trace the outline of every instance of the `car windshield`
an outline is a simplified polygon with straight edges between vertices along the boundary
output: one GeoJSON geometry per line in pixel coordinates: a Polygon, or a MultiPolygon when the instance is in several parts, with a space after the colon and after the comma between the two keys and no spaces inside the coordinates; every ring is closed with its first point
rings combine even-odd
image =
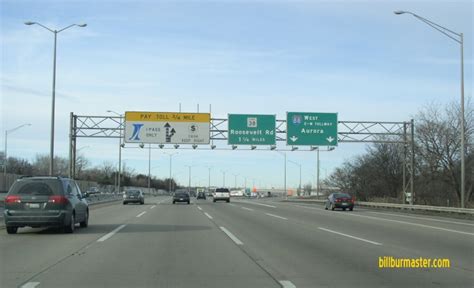
{"type": "Polygon", "coordinates": [[[130,190],[132,191],[127,191],[127,195],[133,196],[137,196],[140,195],[140,191],[134,190],[130,190]]]}
{"type": "Polygon", "coordinates": [[[228,193],[229,193],[229,189],[225,188],[220,188],[215,190],[217,191],[215,192],[228,193]]]}
{"type": "Polygon", "coordinates": [[[34,180],[28,181],[20,181],[15,183],[8,194],[13,195],[28,195],[35,196],[39,195],[44,196],[48,196],[52,195],[59,194],[60,188],[60,181],[56,180],[34,180]]]}

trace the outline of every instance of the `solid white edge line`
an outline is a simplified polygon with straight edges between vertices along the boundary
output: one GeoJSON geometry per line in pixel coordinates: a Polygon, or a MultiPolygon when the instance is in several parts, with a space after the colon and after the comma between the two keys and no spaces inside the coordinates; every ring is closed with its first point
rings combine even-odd
{"type": "Polygon", "coordinates": [[[40,284],[40,282],[29,282],[21,286],[21,288],[33,288],[40,284]]]}
{"type": "Polygon", "coordinates": [[[229,203],[230,206],[237,206],[235,204],[229,203]]]}
{"type": "MultiPolygon", "coordinates": [[[[474,236],[474,233],[465,232],[461,231],[444,228],[433,226],[416,223],[408,222],[397,220],[389,219],[378,217],[369,216],[365,215],[361,215],[353,213],[343,214],[345,213],[341,213],[337,215],[344,215],[352,217],[352,216],[365,218],[383,221],[385,221],[403,224],[422,227],[427,228],[429,228],[443,231],[457,233],[467,235],[474,236]]],[[[293,205],[295,206],[316,210],[320,210],[324,211],[324,209],[317,208],[305,206],[303,205],[293,205]]],[[[370,212],[374,213],[376,212],[368,211],[366,212],[370,212]]]]}
{"type": "Polygon", "coordinates": [[[142,212],[136,216],[138,218],[142,216],[147,212],[145,211],[142,212]]]}
{"type": "Polygon", "coordinates": [[[243,242],[241,241],[229,231],[224,227],[221,226],[220,229],[230,238],[231,238],[232,242],[233,240],[235,244],[239,245],[243,245],[243,242]]]}
{"type": "Polygon", "coordinates": [[[250,202],[243,202],[249,204],[250,204],[263,206],[273,208],[278,208],[275,206],[265,204],[250,202]]]}
{"type": "Polygon", "coordinates": [[[196,207],[201,211],[202,211],[202,208],[199,206],[196,207]]]}
{"type": "Polygon", "coordinates": [[[266,215],[281,219],[285,220],[289,220],[287,218],[280,216],[268,213],[265,213],[266,215]]]}
{"type": "Polygon", "coordinates": [[[205,211],[204,213],[209,219],[213,219],[213,217],[207,213],[205,211]]]}
{"type": "Polygon", "coordinates": [[[419,217],[404,215],[400,215],[391,213],[387,213],[371,211],[366,210],[367,213],[379,214],[383,215],[399,217],[415,219],[416,220],[423,220],[440,222],[444,223],[448,223],[452,224],[461,225],[474,226],[474,224],[461,222],[452,221],[446,220],[423,217],[419,217]]]}
{"type": "Polygon", "coordinates": [[[350,238],[358,240],[369,243],[376,245],[383,245],[380,243],[376,242],[365,239],[350,235],[339,232],[324,228],[320,227],[317,228],[319,229],[328,232],[336,234],[350,238]]]}
{"type": "Polygon", "coordinates": [[[253,209],[245,207],[241,207],[242,209],[250,211],[255,211],[253,209]]]}
{"type": "Polygon", "coordinates": [[[461,231],[443,228],[427,225],[402,221],[390,219],[380,218],[370,216],[362,215],[358,215],[354,213],[351,213],[347,215],[372,219],[385,221],[397,223],[410,225],[428,228],[444,231],[462,234],[473,236],[474,236],[474,233],[465,232],[461,231]]]}
{"type": "Polygon", "coordinates": [[[152,209],[153,209],[157,206],[155,205],[154,205],[149,208],[152,209]]]}
{"type": "Polygon", "coordinates": [[[296,286],[290,281],[284,280],[282,280],[278,282],[282,285],[283,288],[296,288],[296,286]]]}
{"type": "Polygon", "coordinates": [[[97,242],[102,242],[110,238],[111,237],[126,226],[127,225],[123,224],[116,228],[112,231],[102,237],[97,240],[97,242]]]}

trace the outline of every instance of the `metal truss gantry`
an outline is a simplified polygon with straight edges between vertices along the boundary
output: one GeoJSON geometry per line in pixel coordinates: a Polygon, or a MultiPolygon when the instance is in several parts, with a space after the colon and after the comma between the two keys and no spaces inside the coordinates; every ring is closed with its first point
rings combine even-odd
{"type": "MultiPolygon", "coordinates": [[[[404,122],[364,121],[338,121],[338,143],[390,143],[403,145],[403,199],[405,202],[406,192],[411,192],[411,200],[409,204],[413,204],[414,195],[414,121],[404,122]]],[[[222,118],[211,118],[210,129],[210,144],[196,145],[189,145],[153,144],[152,149],[176,149],[199,150],[224,150],[245,151],[254,150],[292,151],[309,152],[319,149],[319,147],[305,146],[286,146],[286,120],[276,120],[276,136],[277,146],[231,146],[227,144],[227,129],[228,119],[222,118]],[[220,144],[225,141],[224,145],[220,144]]],[[[124,118],[119,116],[92,116],[76,115],[71,112],[70,117],[69,173],[70,177],[75,177],[76,167],[77,138],[122,138],[124,134],[124,118]]],[[[122,147],[138,149],[139,145],[130,143],[122,147]]]]}

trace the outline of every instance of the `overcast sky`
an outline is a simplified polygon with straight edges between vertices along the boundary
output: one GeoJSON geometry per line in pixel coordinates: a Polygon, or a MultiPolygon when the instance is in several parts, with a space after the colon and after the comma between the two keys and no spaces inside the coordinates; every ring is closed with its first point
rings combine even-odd
{"type": "MultiPolygon", "coordinates": [[[[408,10],[465,35],[465,97],[472,96],[473,1],[167,1],[0,1],[1,19],[1,137],[4,144],[3,131],[25,123],[33,124],[9,135],[8,155],[33,160],[35,154],[49,154],[51,103],[53,34],[37,25],[25,26],[23,21],[36,21],[56,30],[74,23],[88,23],[86,28],[73,27],[58,34],[56,121],[56,155],[68,157],[69,112],[79,115],[107,115],[106,110],[124,111],[178,111],[181,102],[183,112],[195,112],[199,103],[201,112],[207,112],[212,104],[212,117],[227,117],[228,113],[276,114],[277,119],[284,119],[286,112],[337,112],[340,120],[367,121],[408,121],[424,106],[432,102],[442,106],[460,99],[460,49],[458,44],[410,15],[395,16],[393,10],[408,10]]],[[[242,185],[245,177],[259,185],[281,187],[283,183],[283,157],[275,152],[214,151],[210,152],[179,150],[173,161],[173,172],[181,183],[187,184],[188,168],[184,165],[192,165],[193,185],[207,185],[208,166],[213,166],[211,185],[223,185],[222,170],[226,170],[226,184],[234,184],[234,174],[238,174],[238,185],[242,185]]],[[[78,146],[94,166],[105,162],[118,163],[117,139],[79,139],[78,146]]],[[[364,152],[365,144],[340,143],[336,151],[321,153],[321,174],[322,178],[342,163],[364,152]]],[[[315,181],[316,154],[312,152],[288,152],[288,159],[302,165],[303,184],[315,181]]],[[[148,173],[148,150],[124,149],[122,155],[127,165],[142,173],[148,173]]],[[[152,156],[152,174],[161,177],[169,177],[169,158],[157,149],[152,156]]],[[[288,162],[288,185],[295,187],[299,182],[298,166],[288,162]]]]}

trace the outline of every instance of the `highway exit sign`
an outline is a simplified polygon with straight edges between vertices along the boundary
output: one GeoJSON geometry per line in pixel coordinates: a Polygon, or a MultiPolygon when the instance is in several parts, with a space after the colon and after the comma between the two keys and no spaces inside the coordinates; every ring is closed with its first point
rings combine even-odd
{"type": "Polygon", "coordinates": [[[228,145],[275,145],[276,141],[276,115],[237,114],[228,114],[228,145]]]}
{"type": "Polygon", "coordinates": [[[338,142],[337,136],[338,136],[337,128],[338,122],[337,118],[337,113],[319,113],[297,112],[287,112],[287,145],[298,146],[337,146],[338,142]]]}

